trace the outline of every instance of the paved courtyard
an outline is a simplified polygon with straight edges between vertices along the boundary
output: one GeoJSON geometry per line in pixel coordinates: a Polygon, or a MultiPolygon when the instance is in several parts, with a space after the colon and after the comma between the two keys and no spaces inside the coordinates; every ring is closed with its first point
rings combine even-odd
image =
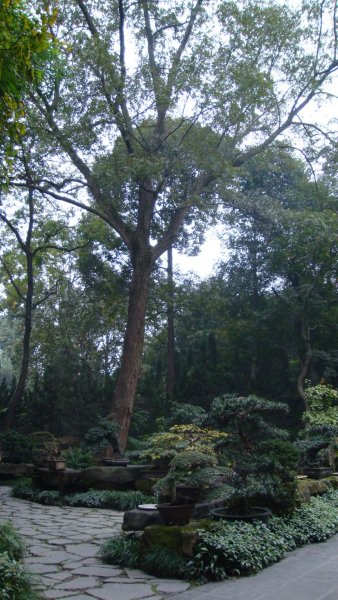
{"type": "Polygon", "coordinates": [[[39,588],[47,599],[92,600],[134,600],[146,598],[153,600],[160,600],[189,589],[189,584],[178,580],[157,579],[140,571],[104,565],[96,557],[99,548],[104,540],[120,532],[123,513],[110,510],[46,506],[10,497],[10,488],[3,485],[0,489],[0,520],[11,520],[14,526],[25,540],[29,553],[25,561],[27,570],[36,576],[39,588]]]}
{"type": "Polygon", "coordinates": [[[25,561],[27,569],[37,577],[38,586],[43,592],[46,599],[101,600],[210,600],[338,600],[338,535],[324,543],[310,545],[292,552],[282,561],[273,565],[254,576],[196,587],[191,587],[189,583],[178,580],[157,579],[140,571],[104,565],[95,557],[102,542],[120,531],[123,513],[110,510],[45,506],[9,497],[10,488],[2,486],[0,490],[0,520],[11,520],[16,528],[26,540],[29,554],[25,561]]]}

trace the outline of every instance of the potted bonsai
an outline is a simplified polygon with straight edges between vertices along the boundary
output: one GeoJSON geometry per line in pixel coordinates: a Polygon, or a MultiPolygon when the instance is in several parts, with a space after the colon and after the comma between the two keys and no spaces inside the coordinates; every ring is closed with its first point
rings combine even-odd
{"type": "Polygon", "coordinates": [[[100,416],[96,425],[88,430],[84,437],[82,448],[93,455],[98,457],[101,463],[107,466],[128,466],[129,460],[123,457],[120,450],[117,434],[119,430],[118,424],[114,421],[100,416]]]}
{"type": "Polygon", "coordinates": [[[231,482],[232,490],[227,499],[225,508],[213,510],[212,514],[214,518],[240,519],[248,521],[256,519],[266,520],[272,512],[264,506],[257,506],[257,503],[280,505],[293,504],[296,491],[296,466],[298,458],[298,453],[291,442],[287,441],[288,433],[274,425],[272,421],[273,415],[279,412],[287,411],[287,407],[280,403],[272,402],[256,396],[240,397],[231,394],[227,394],[214,400],[211,409],[211,421],[227,430],[228,436],[224,442],[221,456],[224,463],[232,467],[232,475],[231,482]]]}
{"type": "Polygon", "coordinates": [[[158,460],[165,459],[168,463],[169,470],[166,476],[159,480],[154,489],[166,502],[158,503],[158,510],[166,523],[182,523],[188,521],[201,489],[206,488],[220,475],[220,468],[218,464],[217,451],[218,444],[222,442],[226,436],[223,432],[199,427],[193,424],[172,426],[168,433],[157,434],[151,438],[147,450],[143,453],[146,457],[158,460]]]}
{"type": "Polygon", "coordinates": [[[66,462],[60,455],[59,443],[52,433],[42,431],[33,433],[32,436],[34,446],[32,454],[33,454],[33,463],[37,467],[41,468],[46,467],[51,470],[58,471],[64,470],[66,467],[66,462]]]}

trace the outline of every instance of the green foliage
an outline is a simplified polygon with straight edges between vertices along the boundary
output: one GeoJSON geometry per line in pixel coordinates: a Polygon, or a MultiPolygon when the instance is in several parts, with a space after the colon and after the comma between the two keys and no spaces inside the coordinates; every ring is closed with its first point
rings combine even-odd
{"type": "Polygon", "coordinates": [[[170,428],[168,432],[164,433],[155,434],[150,437],[147,442],[147,448],[143,451],[142,456],[153,461],[162,461],[167,463],[179,453],[185,450],[199,450],[203,452],[213,452],[215,447],[223,441],[227,436],[227,434],[211,429],[201,428],[194,424],[188,424],[184,425],[175,425],[170,428]]]}
{"type": "Polygon", "coordinates": [[[158,577],[179,578],[184,578],[186,575],[186,571],[187,559],[177,553],[175,549],[161,546],[155,546],[150,549],[141,555],[140,566],[147,572],[158,577]]]}
{"type": "Polygon", "coordinates": [[[27,478],[20,478],[14,482],[11,493],[15,497],[24,499],[46,505],[51,505],[60,504],[61,498],[59,492],[55,490],[40,490],[34,487],[31,479],[27,478]]]}
{"type": "Polygon", "coordinates": [[[33,442],[29,437],[14,430],[10,430],[0,434],[0,445],[1,451],[5,456],[6,461],[16,463],[27,462],[31,462],[32,456],[33,442]]]}
{"type": "Polygon", "coordinates": [[[208,531],[201,531],[200,540],[195,550],[194,558],[188,565],[189,571],[193,576],[211,580],[220,580],[234,576],[252,574],[268,565],[281,559],[288,552],[305,544],[324,541],[337,533],[338,529],[338,518],[337,514],[338,500],[338,492],[333,492],[321,497],[313,497],[308,504],[294,511],[291,515],[283,517],[274,517],[266,524],[257,522],[252,524],[237,522],[225,522],[212,525],[208,531]]]}
{"type": "Polygon", "coordinates": [[[307,387],[305,392],[309,408],[303,415],[303,421],[305,424],[305,430],[300,433],[305,439],[298,440],[298,445],[302,453],[302,461],[305,466],[329,466],[333,467],[335,462],[335,452],[337,448],[338,430],[338,391],[331,386],[320,384],[319,385],[307,387]]]}
{"type": "Polygon", "coordinates": [[[65,450],[61,454],[61,458],[67,461],[67,466],[72,469],[79,470],[87,468],[93,465],[93,455],[88,451],[83,448],[78,446],[74,446],[65,450]]]}
{"type": "Polygon", "coordinates": [[[117,435],[119,428],[116,422],[106,418],[100,417],[98,419],[98,424],[94,427],[90,428],[84,437],[83,444],[84,449],[96,455],[100,454],[111,444],[116,451],[117,443],[117,435]]]}
{"type": "Polygon", "coordinates": [[[245,397],[239,397],[233,394],[226,394],[213,401],[210,413],[212,421],[223,427],[229,433],[224,441],[222,449],[222,462],[233,468],[234,472],[230,483],[233,487],[233,492],[227,502],[232,506],[236,506],[243,511],[247,510],[250,504],[262,500],[282,509],[289,509],[294,505],[296,498],[295,472],[296,468],[297,452],[291,443],[287,442],[288,432],[274,425],[271,421],[273,416],[280,413],[287,412],[287,408],[284,404],[271,401],[252,395],[245,397]]]}
{"type": "Polygon", "coordinates": [[[42,596],[33,590],[31,577],[25,571],[21,564],[15,560],[10,558],[6,552],[0,554],[0,600],[42,600],[42,596]]]}
{"type": "Polygon", "coordinates": [[[227,524],[221,524],[209,532],[201,532],[200,541],[197,546],[193,561],[188,565],[193,576],[213,580],[220,580],[235,576],[252,574],[274,562],[282,559],[287,550],[285,541],[269,530],[267,526],[260,523],[249,524],[241,522],[235,522],[227,524]]]}
{"type": "Polygon", "coordinates": [[[338,426],[338,391],[331,386],[320,384],[319,385],[306,388],[305,392],[310,411],[304,413],[304,421],[313,425],[334,425],[338,426]]]}
{"type": "Polygon", "coordinates": [[[140,556],[140,545],[139,538],[132,535],[120,534],[122,535],[117,536],[106,541],[102,547],[100,548],[99,555],[102,561],[109,564],[118,565],[131,568],[136,568],[139,566],[140,556]]]}
{"type": "Polygon", "coordinates": [[[26,547],[20,535],[16,532],[11,523],[7,522],[0,522],[0,600],[38,600],[41,596],[33,591],[31,578],[24,570],[19,561],[23,558],[26,552],[26,547]]]}
{"type": "Polygon", "coordinates": [[[154,498],[139,491],[129,490],[131,491],[101,490],[90,490],[87,492],[68,495],[64,497],[64,504],[71,506],[80,506],[102,508],[108,508],[123,511],[130,510],[137,507],[140,504],[153,502],[154,498]]]}
{"type": "Polygon", "coordinates": [[[173,402],[170,407],[170,415],[168,418],[164,419],[163,428],[166,429],[174,425],[193,424],[198,426],[202,426],[205,422],[207,417],[207,413],[203,407],[197,405],[193,405],[188,403],[183,403],[173,402]]]}
{"type": "Polygon", "coordinates": [[[20,536],[13,527],[13,525],[9,522],[0,522],[0,554],[7,553],[8,557],[12,560],[18,561],[24,557],[26,550],[25,544],[20,536]]]}

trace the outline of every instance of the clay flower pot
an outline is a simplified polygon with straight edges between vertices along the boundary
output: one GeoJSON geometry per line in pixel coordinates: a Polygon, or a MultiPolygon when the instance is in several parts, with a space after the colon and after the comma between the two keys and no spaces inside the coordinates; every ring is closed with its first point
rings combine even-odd
{"type": "Polygon", "coordinates": [[[50,470],[55,471],[61,471],[65,470],[67,463],[65,460],[61,459],[50,459],[52,460],[47,460],[47,465],[50,470]]]}

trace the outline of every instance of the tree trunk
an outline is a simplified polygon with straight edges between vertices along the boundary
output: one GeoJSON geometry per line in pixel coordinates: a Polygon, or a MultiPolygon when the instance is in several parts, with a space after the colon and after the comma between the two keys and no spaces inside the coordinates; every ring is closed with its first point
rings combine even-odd
{"type": "Polygon", "coordinates": [[[21,367],[19,378],[13,395],[10,400],[5,425],[6,430],[13,428],[14,425],[17,408],[21,401],[24,393],[28,374],[30,354],[30,342],[32,327],[33,297],[34,290],[33,269],[33,259],[30,252],[26,252],[27,272],[27,292],[25,300],[24,334],[23,341],[23,349],[21,367]]]}
{"type": "Polygon", "coordinates": [[[167,253],[168,260],[167,273],[168,292],[167,311],[167,369],[166,392],[166,397],[167,403],[171,401],[173,396],[175,384],[175,340],[174,317],[174,299],[173,276],[173,265],[172,246],[169,246],[167,253]]]}
{"type": "Polygon", "coordinates": [[[133,274],[130,289],[127,321],[122,353],[121,363],[113,398],[113,406],[111,417],[116,420],[120,428],[118,438],[120,454],[124,451],[127,441],[134,402],[143,353],[145,322],[149,284],[153,266],[153,258],[150,250],[141,253],[135,250],[133,262],[133,274]]]}

